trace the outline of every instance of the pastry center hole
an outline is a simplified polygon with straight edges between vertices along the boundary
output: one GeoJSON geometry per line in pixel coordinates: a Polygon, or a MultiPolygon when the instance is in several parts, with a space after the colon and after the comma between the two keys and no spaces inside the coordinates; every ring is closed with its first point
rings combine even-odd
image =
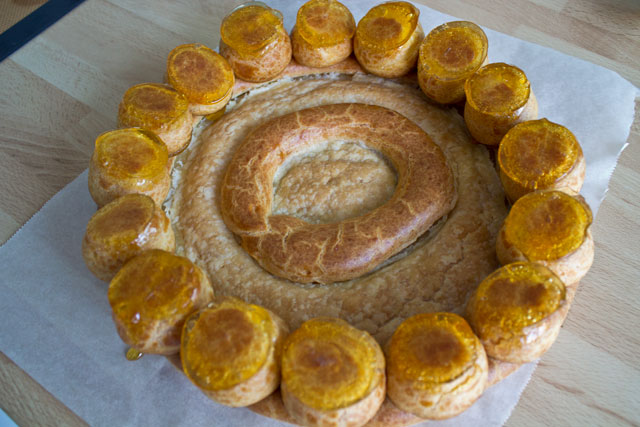
{"type": "Polygon", "coordinates": [[[382,154],[357,142],[343,141],[330,141],[317,145],[287,158],[277,171],[274,178],[274,194],[272,206],[272,215],[290,215],[312,223],[332,223],[359,216],[371,211],[387,202],[394,193],[397,181],[395,170],[382,154]]]}

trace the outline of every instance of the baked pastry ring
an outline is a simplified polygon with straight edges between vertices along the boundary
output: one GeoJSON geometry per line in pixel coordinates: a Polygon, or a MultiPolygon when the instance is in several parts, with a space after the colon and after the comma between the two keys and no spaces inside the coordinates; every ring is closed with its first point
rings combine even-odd
{"type": "Polygon", "coordinates": [[[395,82],[357,73],[353,76],[337,75],[321,75],[293,80],[285,79],[232,102],[227,113],[203,132],[177,164],[177,185],[169,211],[178,235],[179,249],[217,279],[214,285],[217,294],[235,296],[251,303],[266,307],[282,317],[292,330],[312,317],[340,317],[357,328],[369,332],[380,342],[385,342],[403,319],[420,312],[449,311],[462,313],[467,298],[480,281],[499,266],[494,252],[496,236],[507,212],[501,185],[485,148],[472,143],[461,117],[453,110],[444,110],[427,103],[415,81],[395,82]],[[222,219],[220,191],[224,175],[233,155],[250,132],[273,118],[312,107],[337,103],[358,103],[376,105],[396,111],[426,131],[443,152],[457,182],[458,200],[453,210],[407,249],[368,275],[337,284],[305,285],[276,277],[259,266],[241,246],[222,219]]]}
{"type": "Polygon", "coordinates": [[[221,190],[221,213],[229,229],[239,235],[244,249],[265,269],[275,275],[299,282],[333,283],[359,277],[412,243],[455,205],[456,193],[452,175],[442,152],[422,129],[398,113],[382,107],[362,104],[333,104],[306,109],[279,117],[255,129],[237,150],[227,169],[221,190]],[[330,140],[339,141],[358,141],[383,154],[393,165],[398,175],[395,193],[387,203],[361,216],[327,224],[313,224],[289,215],[272,215],[273,184],[275,172],[290,156],[330,140]]]}

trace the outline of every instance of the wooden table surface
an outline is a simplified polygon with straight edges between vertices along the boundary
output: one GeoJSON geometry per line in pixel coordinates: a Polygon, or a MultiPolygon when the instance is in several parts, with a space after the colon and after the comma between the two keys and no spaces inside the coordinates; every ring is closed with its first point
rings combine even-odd
{"type": "MultiPolygon", "coordinates": [[[[161,81],[166,56],[171,47],[196,40],[216,47],[220,19],[239,0],[197,1],[139,0],[88,0],[0,65],[0,243],[4,242],[48,200],[87,167],[96,135],[114,128],[118,101],[128,86],[145,81],[161,81]]],[[[640,315],[640,153],[640,122],[637,99],[635,119],[628,142],[611,179],[608,196],[601,206],[594,225],[596,256],[592,269],[582,283],[569,316],[554,346],[542,359],[507,425],[640,425],[640,315]]],[[[636,0],[419,0],[431,8],[608,67],[640,87],[640,3],[636,0]]],[[[0,407],[20,425],[81,425],[82,421],[0,352],[0,407]]]]}

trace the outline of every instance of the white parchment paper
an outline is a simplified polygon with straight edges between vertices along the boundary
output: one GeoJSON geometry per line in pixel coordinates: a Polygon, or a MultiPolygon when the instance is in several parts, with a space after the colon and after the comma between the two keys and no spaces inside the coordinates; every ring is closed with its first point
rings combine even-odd
{"type": "MultiPolygon", "coordinates": [[[[87,190],[86,171],[54,197],[16,235],[0,248],[0,349],[41,384],[91,425],[156,425],[223,425],[236,426],[281,424],[243,409],[231,409],[216,404],[205,397],[163,357],[149,355],[134,363],[124,360],[125,346],[118,337],[112,322],[106,293],[107,285],[94,278],[84,265],[81,254],[81,242],[88,220],[96,210],[87,190]]],[[[551,50],[485,29],[489,39],[489,55],[492,62],[509,62],[523,69],[531,81],[539,103],[539,115],[566,126],[576,135],[583,148],[587,162],[587,177],[582,192],[595,213],[606,191],[609,179],[629,134],[637,89],[614,72],[551,50]]],[[[490,388],[472,408],[460,416],[438,425],[502,425],[507,419],[535,368],[535,364],[528,364],[499,384],[490,388]]],[[[425,32],[454,18],[419,5],[421,12],[421,22],[425,32]]],[[[268,3],[283,12],[286,26],[290,29],[301,1],[275,0],[268,3]]],[[[369,0],[345,1],[358,21],[374,3],[369,0]]]]}

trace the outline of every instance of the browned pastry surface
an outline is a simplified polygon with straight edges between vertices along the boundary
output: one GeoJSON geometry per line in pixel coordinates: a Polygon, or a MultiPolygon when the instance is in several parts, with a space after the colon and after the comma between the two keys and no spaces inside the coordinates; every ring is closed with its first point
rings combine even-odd
{"type": "Polygon", "coordinates": [[[333,104],[301,110],[279,117],[256,128],[236,151],[227,169],[221,190],[221,212],[228,228],[240,237],[244,249],[264,268],[273,274],[293,281],[331,283],[359,277],[413,242],[455,205],[455,190],[452,176],[442,152],[420,128],[396,112],[377,106],[361,104],[333,104]],[[314,224],[292,216],[272,213],[273,185],[275,172],[288,158],[305,150],[313,150],[326,141],[358,141],[379,152],[391,162],[398,175],[395,194],[383,205],[363,215],[327,224],[314,224]]]}
{"type": "Polygon", "coordinates": [[[417,87],[357,74],[352,78],[323,77],[281,81],[240,100],[224,117],[205,130],[188,155],[176,193],[172,213],[176,227],[183,240],[184,252],[216,278],[218,293],[235,295],[250,302],[262,305],[280,314],[293,329],[309,318],[320,316],[341,317],[356,327],[367,330],[383,343],[403,319],[415,313],[433,311],[461,312],[468,295],[482,279],[498,266],[494,246],[497,232],[506,214],[502,189],[485,149],[471,143],[461,118],[453,111],[445,111],[428,104],[417,87]],[[224,223],[220,211],[220,187],[225,170],[233,154],[251,130],[274,117],[307,108],[338,102],[354,102],[384,106],[405,116],[425,130],[442,149],[457,181],[458,203],[447,218],[437,223],[434,229],[392,262],[369,275],[338,284],[320,285],[302,285],[275,277],[264,270],[242,249],[224,223]]]}
{"type": "MultiPolygon", "coordinates": [[[[294,79],[286,77],[262,86],[239,82],[234,89],[235,97],[224,116],[202,132],[182,158],[175,175],[176,190],[171,202],[170,210],[182,251],[217,279],[214,285],[217,295],[234,295],[247,301],[265,306],[278,314],[294,329],[307,319],[320,316],[341,317],[356,327],[369,332],[383,344],[405,318],[420,312],[445,311],[462,312],[468,296],[481,280],[498,267],[495,252],[496,235],[507,212],[503,190],[485,148],[472,143],[461,117],[453,110],[444,110],[428,103],[416,84],[410,80],[392,81],[358,73],[348,59],[343,73],[304,76],[319,72],[293,63],[283,74],[301,76],[294,79]],[[415,243],[370,274],[345,282],[324,285],[295,283],[275,277],[260,267],[242,248],[224,222],[220,210],[220,188],[227,167],[233,155],[250,131],[273,118],[311,107],[338,103],[357,103],[377,105],[396,111],[422,128],[442,150],[453,173],[458,193],[457,204],[448,216],[439,221],[415,243]],[[250,89],[249,95],[237,96],[250,89]]],[[[372,423],[404,425],[420,422],[386,402],[372,423]]],[[[251,407],[258,412],[281,419],[286,415],[278,396],[269,398],[251,407]]],[[[517,365],[490,362],[489,382],[493,384],[515,370],[517,365]]],[[[335,162],[367,159],[363,153],[347,154],[334,158],[331,147],[317,154],[319,158],[332,160],[332,168],[340,171],[335,162]]],[[[373,206],[385,200],[385,186],[390,186],[386,177],[375,183],[373,206]]],[[[300,203],[290,200],[288,213],[306,212],[300,203]]],[[[318,223],[340,217],[339,212],[328,216],[314,216],[318,223]]],[[[363,214],[357,210],[351,210],[347,216],[363,214]]],[[[384,166],[378,172],[384,176],[384,166]]]]}

